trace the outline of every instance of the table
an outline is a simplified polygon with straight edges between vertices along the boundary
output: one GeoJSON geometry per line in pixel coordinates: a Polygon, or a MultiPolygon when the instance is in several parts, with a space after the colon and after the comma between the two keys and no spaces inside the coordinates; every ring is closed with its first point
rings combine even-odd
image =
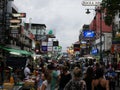
{"type": "Polygon", "coordinates": [[[120,70],[115,70],[115,71],[117,74],[117,86],[119,86],[120,78],[120,70]]]}

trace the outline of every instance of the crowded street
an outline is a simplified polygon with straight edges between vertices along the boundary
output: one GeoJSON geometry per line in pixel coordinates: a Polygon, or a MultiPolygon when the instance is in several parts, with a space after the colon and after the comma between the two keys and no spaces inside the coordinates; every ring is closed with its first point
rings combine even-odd
{"type": "Polygon", "coordinates": [[[120,4],[119,0],[22,0],[0,0],[0,90],[120,90],[120,4]]]}

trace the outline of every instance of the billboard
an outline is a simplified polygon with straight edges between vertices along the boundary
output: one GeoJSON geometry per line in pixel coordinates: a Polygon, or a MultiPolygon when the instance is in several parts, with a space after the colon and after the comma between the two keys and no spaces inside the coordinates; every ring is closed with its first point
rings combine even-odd
{"type": "Polygon", "coordinates": [[[83,33],[83,37],[87,38],[91,38],[95,37],[95,32],[91,30],[84,30],[83,33]]]}
{"type": "Polygon", "coordinates": [[[93,54],[97,54],[98,53],[98,49],[94,49],[90,52],[93,54]]]}

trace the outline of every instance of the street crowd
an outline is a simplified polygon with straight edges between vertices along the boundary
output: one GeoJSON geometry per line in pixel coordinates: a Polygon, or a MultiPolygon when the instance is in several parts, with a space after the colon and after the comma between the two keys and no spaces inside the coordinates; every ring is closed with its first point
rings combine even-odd
{"type": "MultiPolygon", "coordinates": [[[[39,61],[36,66],[33,66],[29,61],[28,63],[24,69],[23,74],[24,72],[24,76],[23,81],[31,79],[34,74],[35,78],[34,77],[35,84],[35,88],[38,90],[115,90],[116,84],[116,80],[118,79],[117,74],[115,71],[116,70],[120,70],[120,62],[118,63],[114,62],[113,64],[109,63],[106,65],[105,66],[104,62],[97,62],[97,60],[95,59],[82,61],[78,63],[79,62],[75,63],[73,68],[70,67],[74,65],[71,65],[70,60],[66,60],[62,59],[58,61],[50,60],[45,61],[43,58],[39,58],[39,61]]],[[[15,74],[14,72],[13,78],[14,76],[14,80],[16,80],[15,74]]],[[[2,70],[0,70],[2,77],[2,70]]],[[[25,90],[27,89],[23,89],[21,90],[25,90]]]]}
{"type": "MultiPolygon", "coordinates": [[[[116,69],[120,69],[120,61],[119,63],[109,64],[105,65],[104,62],[97,62],[96,59],[92,60],[88,60],[82,61],[79,63],[75,63],[73,68],[71,71],[71,66],[69,60],[61,60],[58,62],[54,62],[51,60],[45,64],[44,60],[43,60],[40,58],[39,66],[40,67],[33,71],[34,72],[35,70],[37,76],[36,81],[37,90],[115,90],[115,88],[117,77],[117,73],[115,71],[116,69]]],[[[26,68],[24,70],[25,77],[26,79],[30,77],[31,71],[31,66],[29,63],[26,68]]]]}

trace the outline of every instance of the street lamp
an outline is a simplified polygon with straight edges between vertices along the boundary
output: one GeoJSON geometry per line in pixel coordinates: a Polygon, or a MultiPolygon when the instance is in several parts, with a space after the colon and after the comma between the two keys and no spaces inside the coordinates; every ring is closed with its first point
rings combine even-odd
{"type": "Polygon", "coordinates": [[[97,8],[95,9],[87,9],[86,15],[87,14],[91,13],[90,12],[89,10],[93,10],[97,11],[100,15],[100,62],[104,61],[102,59],[102,9],[101,8],[97,8]]]}

